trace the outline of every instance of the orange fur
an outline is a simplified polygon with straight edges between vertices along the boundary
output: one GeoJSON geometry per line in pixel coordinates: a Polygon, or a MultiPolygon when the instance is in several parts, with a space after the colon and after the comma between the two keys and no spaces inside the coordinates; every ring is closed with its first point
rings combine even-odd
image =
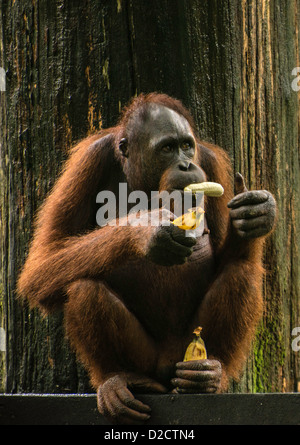
{"type": "Polygon", "coordinates": [[[221,183],[226,191],[222,198],[206,198],[206,214],[211,243],[199,247],[194,260],[184,265],[164,268],[146,261],[145,254],[154,230],[150,227],[96,227],[96,194],[103,189],[115,191],[119,183],[126,181],[117,144],[144,106],[153,102],[167,106],[184,116],[195,130],[193,120],[181,103],[163,95],[152,94],[138,97],[125,111],[119,125],[83,140],[74,148],[61,176],[39,212],[35,227],[35,233],[25,265],[18,282],[18,294],[33,306],[39,306],[46,314],[56,309],[65,309],[66,331],[71,343],[89,370],[93,385],[97,387],[111,373],[124,370],[145,373],[165,383],[173,375],[175,362],[182,360],[184,351],[195,327],[201,324],[210,357],[217,357],[224,365],[224,390],[227,380],[227,374],[236,376],[244,360],[262,310],[261,283],[262,278],[261,255],[262,240],[246,241],[238,240],[230,224],[227,203],[232,197],[232,174],[228,157],[222,149],[198,140],[197,161],[206,173],[207,180],[221,183]],[[204,275],[211,281],[204,287],[201,280],[204,275]],[[215,261],[212,267],[212,252],[215,261]]]}

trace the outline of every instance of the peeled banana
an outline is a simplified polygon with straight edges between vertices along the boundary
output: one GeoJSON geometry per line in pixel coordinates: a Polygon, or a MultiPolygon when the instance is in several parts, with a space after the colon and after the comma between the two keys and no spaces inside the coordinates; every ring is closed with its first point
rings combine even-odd
{"type": "Polygon", "coordinates": [[[200,207],[195,208],[189,209],[189,213],[186,213],[175,219],[172,223],[177,226],[181,229],[186,230],[193,230],[197,228],[200,224],[204,216],[205,211],[200,207]]]}
{"type": "Polygon", "coordinates": [[[184,361],[199,360],[205,359],[207,358],[207,354],[204,342],[200,335],[203,328],[199,327],[194,330],[193,334],[195,334],[195,336],[192,342],[188,346],[184,357],[184,361]]]}
{"type": "Polygon", "coordinates": [[[206,195],[210,197],[219,197],[223,195],[224,191],[223,187],[218,183],[212,182],[201,182],[203,183],[191,184],[184,188],[185,193],[186,192],[190,192],[194,193],[198,192],[202,192],[206,195]]]}

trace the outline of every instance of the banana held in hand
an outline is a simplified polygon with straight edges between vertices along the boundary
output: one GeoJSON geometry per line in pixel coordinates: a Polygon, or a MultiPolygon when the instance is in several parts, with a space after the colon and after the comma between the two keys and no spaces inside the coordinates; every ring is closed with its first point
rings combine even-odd
{"type": "Polygon", "coordinates": [[[204,342],[200,334],[203,328],[199,327],[195,329],[193,333],[196,334],[194,339],[193,340],[189,345],[187,349],[184,357],[184,361],[199,360],[205,359],[207,358],[207,354],[204,342]]]}
{"type": "Polygon", "coordinates": [[[184,188],[185,193],[186,192],[190,192],[194,193],[198,192],[202,192],[206,195],[210,197],[219,197],[223,195],[224,191],[223,187],[218,183],[212,182],[201,182],[203,183],[191,184],[184,188]]]}
{"type": "Polygon", "coordinates": [[[204,210],[200,207],[198,207],[196,208],[189,209],[189,213],[184,214],[172,221],[173,224],[181,229],[186,230],[192,230],[198,228],[204,216],[204,210]]]}

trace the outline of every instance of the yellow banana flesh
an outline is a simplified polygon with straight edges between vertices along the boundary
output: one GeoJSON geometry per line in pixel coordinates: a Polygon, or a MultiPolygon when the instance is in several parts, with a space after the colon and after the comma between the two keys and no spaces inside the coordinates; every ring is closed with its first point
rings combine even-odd
{"type": "Polygon", "coordinates": [[[195,337],[192,342],[188,346],[184,357],[184,361],[200,360],[205,359],[207,358],[207,354],[204,342],[202,338],[201,337],[201,333],[202,329],[203,328],[199,327],[198,328],[194,330],[195,337]]]}
{"type": "Polygon", "coordinates": [[[191,184],[184,188],[185,193],[186,192],[190,192],[194,193],[198,192],[202,192],[206,195],[210,197],[219,197],[223,195],[224,191],[223,187],[218,183],[214,182],[201,182],[203,183],[191,184]]]}
{"type": "Polygon", "coordinates": [[[197,228],[200,224],[204,216],[204,211],[201,207],[197,207],[197,208],[190,209],[190,212],[182,215],[171,222],[176,226],[177,226],[181,229],[186,230],[193,230],[197,228]]]}

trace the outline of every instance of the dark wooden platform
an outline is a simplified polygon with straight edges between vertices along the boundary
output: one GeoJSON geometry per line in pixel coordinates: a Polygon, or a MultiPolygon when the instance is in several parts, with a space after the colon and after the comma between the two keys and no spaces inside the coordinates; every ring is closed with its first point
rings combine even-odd
{"type": "MultiPolygon", "coordinates": [[[[139,399],[151,406],[152,410],[151,418],[146,425],[300,425],[300,393],[276,394],[233,394],[211,395],[137,395],[139,399]]],[[[73,395],[31,394],[1,395],[0,396],[0,425],[110,425],[98,412],[96,404],[96,396],[92,394],[73,395]]]]}

